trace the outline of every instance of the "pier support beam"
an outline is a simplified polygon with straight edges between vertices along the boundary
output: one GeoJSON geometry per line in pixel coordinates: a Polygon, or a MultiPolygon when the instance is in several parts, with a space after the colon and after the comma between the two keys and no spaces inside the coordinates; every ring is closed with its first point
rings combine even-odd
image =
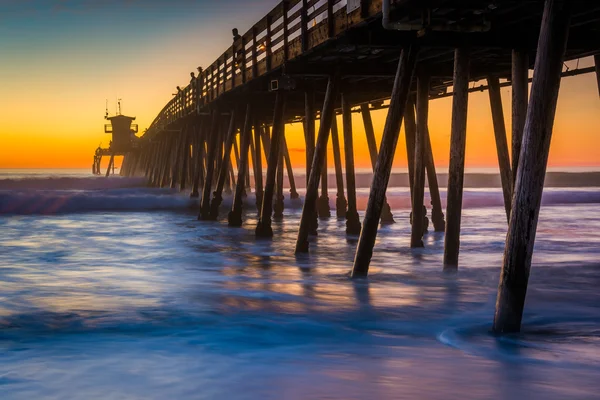
{"type": "Polygon", "coordinates": [[[271,218],[273,210],[273,199],[278,162],[280,155],[280,145],[285,123],[284,118],[285,100],[286,94],[280,91],[276,93],[275,107],[273,121],[273,129],[269,152],[268,164],[265,187],[261,210],[261,214],[255,232],[256,237],[272,237],[273,233],[271,224],[272,220],[271,218]]]}
{"type": "Polygon", "coordinates": [[[531,93],[523,137],[522,147],[513,199],[513,205],[505,247],[503,266],[501,271],[493,328],[496,333],[508,333],[520,331],[541,201],[554,120],[561,78],[562,67],[567,44],[572,3],[568,1],[546,0],[539,39],[531,93]]]}
{"type": "MultiPolygon", "coordinates": [[[[329,202],[328,191],[328,163],[327,150],[326,147],[323,159],[323,164],[321,172],[321,195],[318,199],[318,208],[317,206],[318,217],[321,219],[326,219],[331,217],[329,202]]],[[[325,143],[325,147],[328,145],[325,143]]]]}
{"type": "Polygon", "coordinates": [[[446,223],[444,249],[444,270],[450,270],[457,269],[460,243],[460,232],[462,208],[464,173],[466,138],[470,57],[470,51],[465,48],[455,49],[454,66],[452,119],[451,126],[450,151],[447,198],[446,223]]]}
{"type": "Polygon", "coordinates": [[[432,148],[429,130],[428,128],[426,131],[426,169],[430,193],[432,210],[432,221],[435,232],[443,232],[445,228],[444,214],[443,214],[440,194],[432,148]]]}
{"type": "Polygon", "coordinates": [[[412,80],[413,73],[416,62],[418,50],[415,46],[410,46],[402,51],[398,65],[390,100],[389,107],[377,161],[371,185],[368,203],[351,274],[353,278],[367,276],[372,254],[390,175],[398,138],[412,80]]]}
{"type": "Polygon", "coordinates": [[[301,218],[300,226],[296,243],[295,254],[308,252],[309,246],[308,238],[315,210],[318,193],[319,179],[322,173],[322,170],[326,170],[325,159],[328,139],[334,116],[334,104],[338,94],[339,88],[339,74],[330,77],[327,86],[321,117],[318,136],[313,158],[311,164],[310,175],[308,181],[307,190],[301,218]]]}
{"type": "Polygon", "coordinates": [[[255,165],[254,169],[255,185],[255,193],[257,210],[260,211],[261,210],[263,195],[263,187],[262,164],[261,137],[261,126],[259,122],[255,120],[253,136],[254,140],[254,159],[255,165]]]}
{"type": "MultiPolygon", "coordinates": [[[[361,104],[361,113],[363,121],[366,137],[370,158],[373,172],[375,169],[378,153],[373,124],[368,104],[361,104]]],[[[385,197],[381,217],[381,224],[390,224],[395,223],[391,210],[386,198],[385,197]]]]}
{"type": "Polygon", "coordinates": [[[337,120],[334,116],[332,123],[331,135],[334,159],[337,192],[336,195],[336,214],[337,218],[346,218],[347,204],[344,191],[343,170],[342,172],[341,154],[338,131],[337,120]]]}
{"type": "Polygon", "coordinates": [[[284,160],[285,162],[288,179],[290,186],[290,199],[294,200],[299,198],[299,194],[297,192],[295,180],[293,172],[293,168],[288,148],[287,141],[284,135],[282,144],[283,146],[284,160]]]}
{"type": "Polygon", "coordinates": [[[111,154],[109,161],[109,162],[105,176],[105,177],[109,177],[111,173],[111,168],[113,168],[114,164],[114,154],[111,154]]]}
{"type": "Polygon", "coordinates": [[[512,195],[513,184],[506,133],[499,80],[495,75],[488,77],[488,89],[492,114],[497,152],[504,200],[507,222],[510,218],[512,195]]]}
{"type": "MultiPolygon", "coordinates": [[[[310,173],[315,150],[315,118],[314,95],[314,91],[305,91],[305,106],[304,129],[306,148],[306,166],[305,187],[308,188],[310,173]]],[[[318,227],[318,217],[315,204],[313,215],[309,217],[310,221],[308,229],[310,235],[316,236],[318,227]]]]}
{"type": "Polygon", "coordinates": [[[246,108],[246,113],[244,125],[240,133],[240,160],[238,164],[238,175],[236,184],[232,209],[228,215],[228,225],[234,227],[239,227],[242,225],[243,197],[245,190],[245,176],[248,170],[246,167],[248,163],[248,149],[252,139],[251,130],[251,107],[249,103],[246,108]]]}
{"type": "Polygon", "coordinates": [[[192,190],[190,197],[195,198],[199,198],[199,188],[200,180],[203,179],[204,171],[203,151],[204,145],[203,131],[202,122],[200,122],[198,126],[195,127],[194,134],[194,175],[193,181],[192,190]]]}
{"type": "Polygon", "coordinates": [[[407,162],[408,168],[409,189],[411,198],[411,206],[412,204],[413,197],[414,179],[415,153],[415,147],[417,131],[417,127],[415,113],[415,97],[410,95],[404,115],[404,123],[406,139],[407,162]]]}
{"type": "Polygon", "coordinates": [[[346,215],[346,234],[351,235],[359,235],[361,230],[361,225],[357,209],[355,172],[354,163],[353,138],[351,107],[343,93],[341,97],[342,109],[345,156],[346,178],[348,197],[348,209],[346,215]]]}
{"type": "Polygon", "coordinates": [[[282,142],[279,151],[277,166],[277,172],[276,195],[275,202],[273,210],[273,218],[277,219],[279,220],[283,218],[284,204],[284,193],[283,189],[284,175],[284,161],[283,146],[285,142],[285,134],[286,133],[282,132],[282,142]]]}
{"type": "Polygon", "coordinates": [[[519,50],[513,50],[512,55],[512,141],[512,178],[513,188],[515,183],[521,147],[522,137],[527,113],[529,85],[528,80],[529,58],[527,52],[519,50]]]}
{"type": "Polygon", "coordinates": [[[219,121],[220,115],[218,109],[214,109],[212,115],[212,119],[210,129],[207,136],[207,140],[209,144],[206,159],[206,174],[203,187],[200,209],[198,220],[210,220],[210,199],[215,166],[215,158],[218,152],[217,145],[218,147],[219,131],[219,121]]]}
{"type": "Polygon", "coordinates": [[[192,129],[191,125],[188,124],[184,129],[182,138],[183,142],[181,157],[182,157],[181,164],[182,162],[179,183],[180,184],[179,189],[180,191],[184,191],[186,187],[186,183],[189,172],[188,170],[188,166],[190,155],[190,132],[192,129]]]}
{"type": "Polygon", "coordinates": [[[212,220],[217,220],[220,206],[223,199],[222,194],[226,179],[229,177],[229,172],[231,165],[230,158],[231,150],[236,131],[236,114],[235,109],[232,109],[230,119],[228,131],[225,140],[223,158],[218,176],[217,182],[210,207],[210,213],[209,218],[212,220]]]}
{"type": "Polygon", "coordinates": [[[170,188],[172,189],[176,188],[178,181],[179,168],[180,158],[182,151],[184,139],[185,126],[177,133],[174,146],[172,150],[171,161],[171,171],[170,188]]]}
{"type": "Polygon", "coordinates": [[[428,128],[428,116],[430,81],[430,76],[422,74],[418,77],[417,84],[417,132],[415,144],[415,156],[414,185],[412,199],[412,213],[411,248],[423,247],[423,236],[427,229],[426,214],[426,209],[424,203],[424,194],[427,132],[428,128]]]}

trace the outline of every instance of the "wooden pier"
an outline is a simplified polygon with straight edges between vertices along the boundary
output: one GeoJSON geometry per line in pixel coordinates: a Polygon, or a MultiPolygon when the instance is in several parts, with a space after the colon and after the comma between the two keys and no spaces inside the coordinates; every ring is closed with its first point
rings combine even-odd
{"type": "Polygon", "coordinates": [[[421,247],[429,221],[423,199],[427,177],[432,200],[431,226],[435,231],[445,231],[443,270],[456,270],[459,264],[460,234],[469,92],[488,90],[508,225],[507,237],[493,328],[499,333],[520,331],[521,323],[560,82],[562,77],[595,72],[600,85],[600,3],[584,0],[284,0],[234,42],[214,63],[191,74],[190,83],[176,94],[158,114],[136,148],[125,155],[123,175],[144,175],[151,185],[177,187],[200,199],[199,220],[218,220],[223,192],[233,190],[234,202],[227,218],[231,227],[243,225],[242,197],[254,189],[259,216],[256,237],[272,238],[271,220],[285,217],[283,184],[284,172],[289,177],[291,197],[298,197],[285,136],[286,123],[303,122],[307,160],[307,185],[295,253],[309,252],[309,237],[318,233],[318,219],[330,216],[326,179],[326,148],[331,135],[336,175],[336,215],[347,218],[346,234],[360,235],[351,276],[367,277],[380,223],[393,223],[393,216],[385,197],[402,122],[405,126],[412,201],[411,247],[421,247]],[[453,96],[447,206],[442,210],[428,126],[429,100],[453,96]],[[362,114],[374,173],[364,220],[360,221],[357,213],[351,113],[362,114]],[[512,148],[508,147],[500,87],[512,86],[512,148]],[[387,108],[387,118],[378,151],[370,111],[387,108]],[[596,67],[565,70],[564,61],[594,56],[596,67]],[[346,152],[343,162],[339,151],[341,137],[346,152]],[[342,114],[343,127],[337,127],[335,115],[342,114]],[[266,172],[261,163],[262,151],[267,155],[266,172]],[[232,168],[233,155],[238,171],[232,168]],[[484,85],[471,85],[486,80],[484,85]]]}

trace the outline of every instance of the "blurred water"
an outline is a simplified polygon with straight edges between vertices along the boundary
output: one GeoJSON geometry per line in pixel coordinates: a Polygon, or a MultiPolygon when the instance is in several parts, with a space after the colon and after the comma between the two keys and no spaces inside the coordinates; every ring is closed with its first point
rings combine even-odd
{"type": "MultiPolygon", "coordinates": [[[[407,189],[393,188],[388,195],[397,223],[380,229],[369,280],[355,282],[347,278],[358,238],[346,238],[343,219],[319,220],[319,235],[311,244],[311,255],[296,258],[293,253],[302,204],[287,201],[284,221],[274,222],[275,240],[255,240],[256,211],[249,197],[244,228],[229,229],[225,222],[197,222],[194,204],[183,193],[140,187],[139,182],[110,179],[105,188],[91,186],[87,177],[73,187],[57,190],[29,182],[18,188],[0,188],[0,353],[0,394],[3,399],[168,399],[416,399],[502,398],[597,399],[600,386],[600,262],[600,207],[597,189],[549,189],[541,215],[524,320],[524,333],[497,339],[490,332],[506,228],[501,193],[493,188],[466,191],[461,247],[461,265],[458,274],[442,274],[443,234],[429,233],[424,249],[410,250],[407,189]]],[[[365,203],[367,190],[360,190],[359,204],[365,203]]]]}

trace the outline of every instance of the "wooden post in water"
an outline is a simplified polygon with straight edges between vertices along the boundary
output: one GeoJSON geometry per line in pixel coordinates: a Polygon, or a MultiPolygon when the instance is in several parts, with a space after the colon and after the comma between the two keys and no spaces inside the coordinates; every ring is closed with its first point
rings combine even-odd
{"type": "Polygon", "coordinates": [[[275,201],[273,209],[273,218],[274,218],[279,220],[283,218],[284,202],[283,186],[284,178],[284,160],[283,147],[285,136],[284,131],[282,134],[282,142],[280,147],[277,165],[276,188],[275,201]]]}
{"type": "Polygon", "coordinates": [[[113,167],[114,163],[114,154],[111,154],[109,161],[108,167],[106,172],[105,177],[109,177],[111,173],[111,168],[113,167]]]}
{"type": "Polygon", "coordinates": [[[286,167],[288,179],[290,184],[290,199],[298,199],[299,195],[297,192],[295,180],[293,172],[293,169],[289,152],[287,141],[284,135],[282,146],[283,144],[284,159],[286,167]]]}
{"type": "Polygon", "coordinates": [[[493,330],[498,333],[511,333],[520,331],[541,201],[554,120],[569,29],[572,3],[570,1],[546,0],[539,39],[532,86],[524,132],[520,158],[512,205],[512,210],[506,242],[494,318],[493,330]]]}
{"type": "Polygon", "coordinates": [[[194,152],[195,155],[194,160],[195,167],[194,168],[194,174],[192,190],[190,197],[195,198],[199,198],[199,184],[202,177],[204,173],[203,154],[204,141],[203,136],[203,128],[200,121],[200,124],[196,127],[195,131],[194,152]]]}
{"type": "Polygon", "coordinates": [[[337,191],[336,196],[336,214],[337,218],[346,218],[347,204],[344,191],[344,185],[341,158],[341,154],[338,132],[337,119],[335,116],[332,121],[331,136],[333,149],[335,170],[337,191]]]}
{"type": "Polygon", "coordinates": [[[352,272],[352,278],[367,276],[374,246],[389,179],[398,138],[412,80],[413,73],[416,62],[418,50],[415,46],[410,46],[402,51],[399,62],[390,99],[390,102],[379,153],[373,177],[365,216],[354,261],[352,272]]]}
{"type": "Polygon", "coordinates": [[[182,151],[181,155],[182,159],[181,164],[182,162],[180,177],[179,187],[180,191],[184,191],[186,187],[186,182],[188,174],[188,165],[190,154],[190,131],[192,130],[192,126],[188,123],[184,129],[182,138],[183,142],[182,151]]]}
{"type": "MultiPolygon", "coordinates": [[[[413,200],[414,177],[415,155],[415,147],[417,131],[417,127],[415,113],[415,100],[414,96],[409,96],[409,98],[404,115],[404,123],[406,139],[407,161],[408,170],[409,188],[411,199],[411,205],[413,200]]],[[[412,210],[411,212],[411,220],[412,218],[412,210]]]]}
{"type": "Polygon", "coordinates": [[[361,230],[361,225],[357,209],[356,191],[353,144],[353,137],[351,107],[347,100],[346,96],[342,93],[341,98],[342,108],[345,155],[346,177],[348,197],[348,208],[346,216],[346,233],[349,235],[359,235],[361,230]]]}
{"type": "Polygon", "coordinates": [[[165,147],[163,163],[161,178],[160,186],[161,188],[166,186],[169,175],[172,158],[172,151],[175,146],[176,138],[171,135],[166,139],[167,143],[165,147]]]}
{"type": "Polygon", "coordinates": [[[425,181],[426,147],[428,123],[428,115],[430,83],[430,76],[422,74],[418,77],[417,84],[417,102],[416,106],[417,120],[417,132],[415,144],[415,154],[414,185],[412,199],[412,213],[411,248],[423,247],[423,236],[427,229],[426,214],[426,208],[424,204],[424,187],[425,181]]]}
{"type": "Polygon", "coordinates": [[[321,177],[322,169],[326,170],[325,159],[328,139],[335,113],[334,108],[339,89],[339,74],[330,77],[328,83],[322,110],[318,136],[316,145],[311,165],[310,173],[307,188],[295,250],[295,254],[308,252],[309,246],[308,238],[314,216],[318,194],[319,178],[321,177]]]}
{"type": "MultiPolygon", "coordinates": [[[[315,118],[314,95],[314,91],[310,90],[305,92],[305,106],[304,129],[306,152],[306,166],[305,187],[308,188],[311,166],[315,150],[315,118]]],[[[310,235],[316,236],[318,227],[318,217],[315,204],[313,215],[310,217],[310,223],[308,229],[310,235]]]]}
{"type": "Polygon", "coordinates": [[[251,106],[249,103],[246,108],[246,113],[244,125],[240,133],[240,161],[238,165],[238,175],[234,194],[234,198],[231,210],[228,215],[228,225],[234,227],[240,227],[242,224],[243,196],[245,189],[245,174],[248,172],[246,166],[248,162],[248,151],[249,145],[252,139],[251,130],[251,106]]]}
{"type": "Polygon", "coordinates": [[[215,166],[215,158],[217,153],[217,149],[219,132],[219,123],[220,115],[219,111],[216,107],[212,113],[212,119],[210,129],[207,136],[208,146],[208,150],[206,156],[206,174],[203,187],[200,209],[198,220],[206,220],[210,219],[210,199],[213,179],[215,166]]]}
{"type": "Polygon", "coordinates": [[[222,162],[211,204],[210,209],[209,219],[214,220],[218,219],[219,208],[222,202],[222,194],[225,182],[229,175],[231,150],[235,136],[236,126],[236,116],[235,109],[232,109],[230,119],[228,131],[226,136],[222,162]]]}
{"type": "Polygon", "coordinates": [[[488,88],[493,121],[495,138],[498,157],[504,200],[505,209],[508,221],[510,217],[513,185],[512,182],[512,177],[506,133],[499,80],[497,76],[488,76],[488,88]]]}
{"type": "MultiPolygon", "coordinates": [[[[361,104],[361,110],[368,148],[373,171],[375,171],[378,153],[373,124],[368,104],[361,104]]],[[[381,217],[381,224],[390,224],[395,223],[391,210],[386,198],[385,197],[381,217]]]]}
{"type": "Polygon", "coordinates": [[[261,132],[261,124],[257,121],[255,121],[254,126],[254,134],[253,136],[254,140],[255,170],[255,191],[257,211],[261,210],[263,195],[263,187],[262,164],[261,139],[260,130],[261,132]]]}
{"type": "Polygon", "coordinates": [[[444,249],[444,270],[457,270],[460,244],[460,232],[462,208],[466,138],[470,57],[470,51],[464,47],[455,50],[454,62],[453,95],[449,167],[447,197],[446,222],[444,249]]]}
{"type": "Polygon", "coordinates": [[[325,148],[325,152],[323,158],[323,166],[321,172],[321,194],[317,201],[318,201],[317,207],[318,217],[321,219],[326,219],[331,217],[329,202],[328,191],[328,162],[327,151],[325,148]]]}
{"type": "Polygon", "coordinates": [[[513,188],[515,183],[521,147],[522,137],[527,113],[529,84],[528,81],[529,57],[526,51],[517,50],[513,50],[512,55],[512,178],[513,188]]]}
{"type": "Polygon", "coordinates": [[[445,229],[445,224],[440,195],[434,159],[433,155],[429,129],[426,129],[426,168],[432,207],[432,221],[435,232],[443,232],[445,229]]]}
{"type": "Polygon", "coordinates": [[[260,217],[255,232],[256,237],[272,237],[273,233],[271,225],[271,217],[273,210],[273,199],[278,162],[280,155],[280,149],[281,137],[283,136],[284,126],[285,92],[278,91],[276,95],[275,106],[273,121],[273,131],[270,145],[266,179],[260,217]]]}
{"type": "Polygon", "coordinates": [[[171,171],[170,188],[172,189],[176,188],[178,181],[180,157],[181,155],[184,139],[185,125],[177,134],[176,141],[172,150],[171,161],[171,171]]]}

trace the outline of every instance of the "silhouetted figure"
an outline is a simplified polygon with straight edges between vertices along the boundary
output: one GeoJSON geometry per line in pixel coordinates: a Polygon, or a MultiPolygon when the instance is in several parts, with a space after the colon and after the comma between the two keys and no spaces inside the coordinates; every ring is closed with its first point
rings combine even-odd
{"type": "MultiPolygon", "coordinates": [[[[235,60],[236,68],[239,68],[242,63],[243,63],[244,59],[244,49],[242,44],[242,48],[236,51],[236,58],[235,60]]],[[[234,44],[235,46],[235,42],[241,39],[241,37],[238,32],[238,31],[237,27],[232,29],[233,39],[234,44]]]]}
{"type": "Polygon", "coordinates": [[[232,31],[233,36],[233,40],[234,42],[238,40],[239,39],[241,39],[241,37],[238,32],[238,30],[237,28],[233,28],[232,31]]]}

